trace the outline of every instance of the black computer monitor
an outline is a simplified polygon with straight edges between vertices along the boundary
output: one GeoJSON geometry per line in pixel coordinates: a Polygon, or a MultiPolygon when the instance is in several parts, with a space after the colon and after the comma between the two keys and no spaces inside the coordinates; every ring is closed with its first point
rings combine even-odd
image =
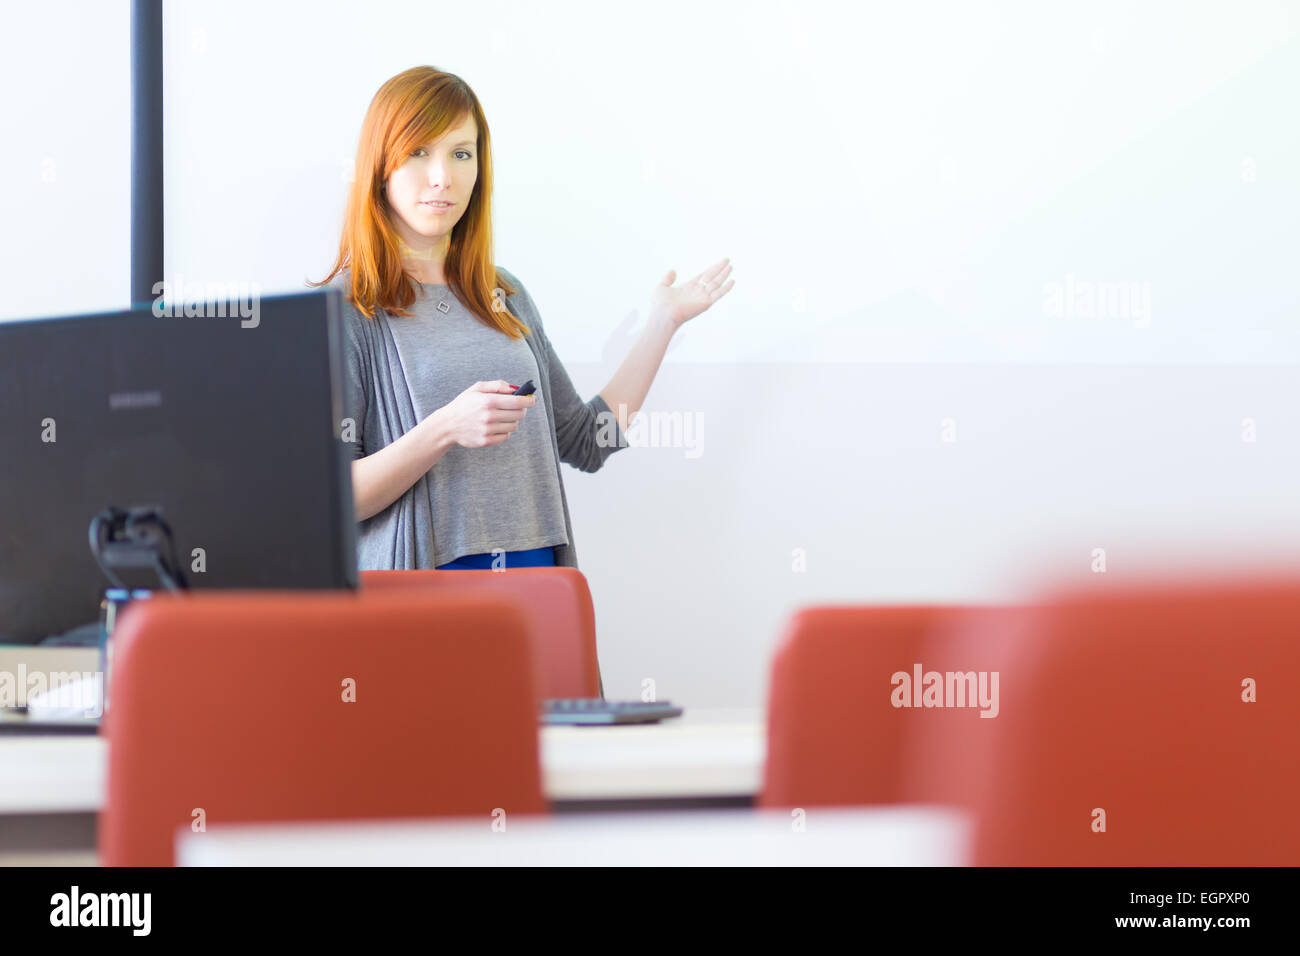
{"type": "Polygon", "coordinates": [[[0,637],[0,643],[33,643],[95,622],[108,580],[91,553],[88,531],[92,518],[106,508],[161,507],[173,534],[178,561],[193,589],[221,588],[334,589],[357,587],[356,538],[348,446],[341,441],[341,292],[333,289],[260,298],[255,324],[237,310],[206,302],[202,315],[183,316],[178,307],[0,323],[0,637]]]}

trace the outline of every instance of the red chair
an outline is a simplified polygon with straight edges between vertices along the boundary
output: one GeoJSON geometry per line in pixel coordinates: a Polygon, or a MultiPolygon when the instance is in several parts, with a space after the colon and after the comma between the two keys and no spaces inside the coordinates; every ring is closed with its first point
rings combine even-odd
{"type": "Polygon", "coordinates": [[[1024,649],[1039,640],[1033,625],[1035,609],[1031,606],[983,606],[957,609],[937,620],[918,645],[916,659],[925,673],[939,674],[944,680],[943,706],[912,707],[901,730],[900,802],[932,804],[974,811],[990,787],[990,756],[999,736],[1025,715],[1004,705],[1005,688],[1018,684],[1024,649]],[[955,691],[962,686],[968,691],[973,684],[984,689],[989,705],[972,706],[969,699],[963,702],[955,691]]]}
{"type": "Polygon", "coordinates": [[[911,671],[923,637],[944,612],[934,607],[826,606],[801,609],[789,621],[773,663],[767,710],[767,755],[759,804],[768,807],[894,803],[901,799],[901,775],[904,714],[890,704],[890,675],[899,670],[911,671]]]}
{"type": "Polygon", "coordinates": [[[103,728],[108,741],[107,803],[100,819],[100,855],[104,865],[171,865],[176,829],[204,823],[482,815],[485,827],[497,807],[512,815],[546,812],[538,753],[538,700],[525,612],[505,595],[208,592],[181,596],[161,595],[129,605],[115,632],[109,707],[103,728]],[[345,701],[348,686],[355,688],[355,702],[345,701]]]}
{"type": "Polygon", "coordinates": [[[1019,639],[1006,625],[1022,612],[992,606],[842,606],[807,607],[793,615],[774,660],[767,711],[767,755],[760,806],[789,806],[924,803],[970,807],[976,798],[981,753],[989,748],[997,719],[979,717],[981,707],[894,706],[915,703],[911,686],[918,665],[923,676],[930,672],[976,673],[976,699],[979,673],[1006,669],[1008,653],[1019,639]],[[893,676],[900,673],[908,676],[907,686],[893,676]]]}
{"type": "Polygon", "coordinates": [[[429,591],[433,593],[506,593],[519,599],[528,614],[534,643],[535,665],[545,698],[602,697],[603,693],[598,663],[593,602],[585,576],[576,567],[519,567],[503,571],[481,570],[428,570],[362,571],[361,588],[364,593],[400,590],[429,591]]]}
{"type": "Polygon", "coordinates": [[[979,799],[974,862],[983,865],[1120,865],[1193,866],[1294,865],[1300,862],[1300,609],[1300,583],[1161,587],[1140,594],[1061,596],[1038,610],[1029,624],[1036,636],[1017,647],[1016,679],[1002,682],[1002,716],[988,764],[989,785],[979,799]],[[1245,681],[1253,681],[1255,702],[1245,702],[1245,681]]]}

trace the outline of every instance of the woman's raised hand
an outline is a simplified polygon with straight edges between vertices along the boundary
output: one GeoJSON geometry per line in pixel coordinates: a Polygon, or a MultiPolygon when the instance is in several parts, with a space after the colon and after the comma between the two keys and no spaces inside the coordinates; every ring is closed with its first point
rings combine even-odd
{"type": "Polygon", "coordinates": [[[674,286],[676,275],[675,270],[670,270],[653,290],[651,300],[651,314],[663,316],[672,322],[674,329],[704,311],[734,287],[734,280],[726,281],[731,272],[730,258],[725,258],[680,286],[674,286]]]}

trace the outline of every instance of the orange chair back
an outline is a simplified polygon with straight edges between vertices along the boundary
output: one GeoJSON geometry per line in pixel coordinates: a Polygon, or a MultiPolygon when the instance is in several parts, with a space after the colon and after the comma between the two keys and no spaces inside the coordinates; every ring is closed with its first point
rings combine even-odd
{"type": "Polygon", "coordinates": [[[505,593],[518,598],[528,615],[537,672],[545,698],[603,697],[598,663],[593,602],[585,576],[576,568],[558,566],[514,568],[502,571],[482,570],[430,570],[362,571],[360,585],[364,593],[410,590],[438,593],[505,593]]]}
{"type": "Polygon", "coordinates": [[[910,673],[922,640],[944,612],[933,607],[823,606],[800,609],[789,621],[774,659],[767,709],[767,754],[760,805],[772,807],[895,803],[901,798],[902,732],[906,715],[890,705],[890,675],[901,669],[910,673]]]}
{"type": "Polygon", "coordinates": [[[1300,615],[1300,583],[1159,588],[1126,595],[1061,597],[1040,608],[1031,624],[1035,639],[1019,643],[1016,679],[1003,682],[1003,715],[988,766],[989,784],[979,800],[974,860],[981,865],[1100,865],[1185,866],[1293,865],[1300,860],[1300,615]]]}
{"type": "Polygon", "coordinates": [[[503,595],[208,592],[181,596],[161,595],[129,605],[115,632],[109,707],[103,727],[108,741],[107,801],[100,820],[100,858],[105,865],[171,865],[176,828],[231,822],[482,815],[486,827],[497,808],[514,815],[545,812],[538,754],[537,699],[525,612],[503,595]]]}
{"type": "Polygon", "coordinates": [[[1036,642],[1032,606],[984,606],[955,609],[937,620],[918,645],[915,668],[919,665],[922,675],[919,695],[912,680],[913,704],[920,698],[921,706],[907,710],[900,732],[902,753],[899,802],[934,804],[973,811],[983,798],[990,783],[989,769],[990,755],[1000,734],[1024,716],[1004,704],[1005,688],[1017,683],[1024,649],[1036,642]]]}
{"type": "Polygon", "coordinates": [[[845,605],[804,608],[792,616],[774,659],[767,712],[768,746],[760,804],[767,806],[841,805],[923,803],[970,807],[976,798],[981,753],[988,749],[999,718],[981,718],[980,689],[993,690],[987,681],[981,686],[978,672],[1003,671],[1020,637],[1006,627],[1020,611],[990,606],[921,606],[845,605]],[[930,673],[973,674],[974,682],[961,684],[960,706],[940,706],[925,692],[930,673]]]}

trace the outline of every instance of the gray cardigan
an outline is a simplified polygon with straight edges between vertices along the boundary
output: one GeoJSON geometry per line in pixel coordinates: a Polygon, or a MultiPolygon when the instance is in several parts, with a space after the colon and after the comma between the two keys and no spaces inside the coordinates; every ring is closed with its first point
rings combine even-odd
{"type": "MultiPolygon", "coordinates": [[[[519,292],[504,298],[508,309],[531,330],[526,339],[535,356],[539,372],[538,388],[551,413],[551,442],[560,488],[568,544],[555,546],[556,565],[578,568],[574,536],[560,466],[562,461],[585,472],[596,472],[610,455],[628,444],[616,421],[602,428],[601,423],[615,418],[599,393],[584,403],[547,338],[538,310],[522,282],[498,266],[498,272],[519,292]],[[598,431],[617,433],[617,442],[600,445],[597,440],[598,431]]],[[[389,445],[418,424],[399,355],[388,322],[403,320],[376,308],[374,319],[367,319],[346,297],[348,273],[344,271],[333,282],[344,290],[345,384],[344,416],[356,422],[355,458],[363,457],[389,445]]],[[[358,524],[358,565],[361,570],[434,568],[432,523],[426,475],[387,508],[358,524]]]]}

